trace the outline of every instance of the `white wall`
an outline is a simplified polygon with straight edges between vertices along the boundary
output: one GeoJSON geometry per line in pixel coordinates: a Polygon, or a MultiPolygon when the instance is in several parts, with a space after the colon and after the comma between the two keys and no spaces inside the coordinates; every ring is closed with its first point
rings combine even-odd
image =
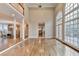
{"type": "Polygon", "coordinates": [[[38,38],[38,24],[42,22],[45,22],[45,38],[52,38],[53,36],[53,8],[41,8],[43,9],[39,8],[30,8],[29,11],[30,16],[29,23],[30,21],[29,30],[29,38],[38,38]]]}
{"type": "Polygon", "coordinates": [[[29,9],[25,3],[24,5],[24,10],[25,22],[26,23],[28,24],[29,22],[29,9]]]}

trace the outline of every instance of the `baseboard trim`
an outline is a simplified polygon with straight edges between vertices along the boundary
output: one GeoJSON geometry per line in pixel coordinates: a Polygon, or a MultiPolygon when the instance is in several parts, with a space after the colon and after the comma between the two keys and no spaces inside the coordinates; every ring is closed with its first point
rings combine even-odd
{"type": "Polygon", "coordinates": [[[27,38],[30,39],[38,39],[41,38],[39,39],[55,39],[53,38],[42,38],[40,37],[38,38],[27,38]]]}
{"type": "Polygon", "coordinates": [[[79,52],[79,49],[78,49],[71,45],[61,40],[57,39],[56,40],[58,41],[72,49],[78,52],[79,52]]]}

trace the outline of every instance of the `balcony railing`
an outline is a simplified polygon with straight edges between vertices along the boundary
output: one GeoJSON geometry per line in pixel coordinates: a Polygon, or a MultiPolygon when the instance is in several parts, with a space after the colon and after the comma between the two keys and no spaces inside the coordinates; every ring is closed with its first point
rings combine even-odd
{"type": "Polygon", "coordinates": [[[24,8],[22,3],[10,3],[11,7],[12,6],[22,14],[24,15],[24,8]]]}

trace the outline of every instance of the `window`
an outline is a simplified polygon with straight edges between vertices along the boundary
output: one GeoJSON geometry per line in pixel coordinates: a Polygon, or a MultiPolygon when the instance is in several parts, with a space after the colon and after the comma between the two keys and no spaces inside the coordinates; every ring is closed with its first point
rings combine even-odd
{"type": "Polygon", "coordinates": [[[0,24],[0,31],[2,31],[2,24],[0,24]]]}
{"type": "Polygon", "coordinates": [[[56,21],[56,36],[58,39],[62,39],[62,12],[60,12],[57,14],[56,21]]]}
{"type": "Polygon", "coordinates": [[[7,33],[8,29],[8,25],[6,24],[0,24],[0,32],[4,32],[7,33]]]}
{"type": "Polygon", "coordinates": [[[64,15],[65,19],[65,23],[63,24],[65,24],[64,29],[65,27],[64,35],[65,33],[65,42],[66,42],[79,48],[79,18],[78,20],[79,16],[79,8],[77,3],[66,3],[65,6],[65,17],[64,15]]]}

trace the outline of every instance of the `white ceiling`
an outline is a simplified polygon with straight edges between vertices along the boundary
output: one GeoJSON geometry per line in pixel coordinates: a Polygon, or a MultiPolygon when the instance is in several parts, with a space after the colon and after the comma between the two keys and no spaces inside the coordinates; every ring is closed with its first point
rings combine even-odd
{"type": "Polygon", "coordinates": [[[21,21],[23,18],[24,17],[20,15],[22,14],[20,14],[14,9],[6,3],[1,3],[0,6],[0,13],[2,13],[8,15],[12,17],[12,14],[15,14],[15,17],[17,21],[21,21]]]}
{"type": "Polygon", "coordinates": [[[42,7],[42,8],[45,7],[56,7],[57,3],[26,3],[27,7],[32,8],[30,7],[38,8],[40,4],[42,7]]]}

